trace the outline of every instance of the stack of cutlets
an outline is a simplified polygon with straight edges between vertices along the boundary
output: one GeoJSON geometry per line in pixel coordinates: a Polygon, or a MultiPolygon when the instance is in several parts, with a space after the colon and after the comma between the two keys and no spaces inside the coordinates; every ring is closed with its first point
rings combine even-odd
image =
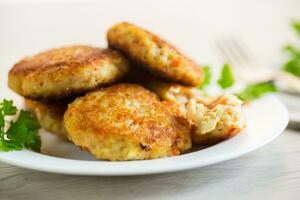
{"type": "Polygon", "coordinates": [[[137,26],[127,23],[120,23],[109,29],[107,35],[109,47],[105,49],[87,46],[71,46],[49,50],[31,57],[25,58],[13,66],[9,73],[9,87],[16,92],[24,97],[26,108],[34,113],[43,128],[91,153],[98,159],[113,160],[134,160],[151,159],[178,155],[190,149],[193,145],[211,145],[231,137],[241,131],[245,125],[241,115],[241,103],[235,96],[210,97],[206,96],[196,87],[202,83],[204,75],[201,67],[182,54],[175,48],[157,36],[137,26]]]}

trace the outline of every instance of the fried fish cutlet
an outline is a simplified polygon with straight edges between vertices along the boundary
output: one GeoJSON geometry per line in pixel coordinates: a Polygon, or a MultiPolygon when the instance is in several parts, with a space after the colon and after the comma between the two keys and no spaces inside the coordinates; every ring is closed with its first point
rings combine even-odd
{"type": "Polygon", "coordinates": [[[184,117],[192,124],[192,143],[198,145],[212,145],[232,137],[241,132],[245,127],[245,121],[242,112],[242,102],[235,95],[225,95],[218,97],[214,97],[206,95],[201,91],[194,87],[188,87],[177,84],[158,81],[151,81],[146,85],[149,89],[157,94],[164,101],[168,102],[167,106],[180,116],[184,117]]]}
{"type": "Polygon", "coordinates": [[[38,101],[36,101],[24,98],[24,100],[25,108],[30,111],[35,115],[41,126],[41,127],[50,132],[56,135],[62,139],[67,140],[67,132],[64,126],[63,121],[63,116],[67,108],[67,102],[51,103],[46,103],[38,101]]]}
{"type": "Polygon", "coordinates": [[[211,102],[211,104],[207,106],[197,103],[193,100],[189,101],[187,108],[187,117],[193,125],[192,128],[192,139],[194,144],[205,145],[212,145],[230,138],[238,134],[244,129],[246,125],[245,120],[242,113],[242,101],[233,95],[224,95],[211,102]]]}
{"type": "Polygon", "coordinates": [[[172,82],[177,82],[186,85],[196,86],[202,83],[204,74],[201,67],[181,53],[174,47],[157,36],[137,26],[125,22],[116,25],[109,29],[107,36],[109,46],[124,52],[127,56],[142,66],[148,71],[154,75],[172,82]]]}
{"type": "Polygon", "coordinates": [[[98,159],[113,160],[130,160],[151,159],[177,155],[191,147],[190,130],[190,126],[185,120],[175,116],[169,109],[165,109],[165,105],[160,102],[155,95],[141,86],[134,84],[118,84],[92,92],[91,92],[82,97],[77,98],[74,102],[70,104],[64,116],[64,121],[68,134],[69,139],[76,145],[90,152],[98,159]]]}
{"type": "Polygon", "coordinates": [[[100,86],[107,85],[115,82],[125,75],[128,70],[129,64],[126,58],[117,51],[109,49],[105,49],[105,50],[88,46],[78,45],[48,50],[34,56],[25,58],[13,66],[13,67],[9,72],[8,84],[10,88],[22,96],[33,99],[61,99],[77,95],[96,88],[100,86]]]}
{"type": "Polygon", "coordinates": [[[175,83],[170,83],[151,78],[145,83],[145,87],[157,94],[160,98],[162,100],[174,103],[178,105],[179,111],[180,111],[182,115],[186,115],[186,108],[187,104],[191,99],[195,99],[197,103],[203,103],[201,104],[207,105],[211,102],[212,102],[214,98],[210,96],[206,95],[201,91],[198,89],[194,87],[183,86],[175,83]]]}

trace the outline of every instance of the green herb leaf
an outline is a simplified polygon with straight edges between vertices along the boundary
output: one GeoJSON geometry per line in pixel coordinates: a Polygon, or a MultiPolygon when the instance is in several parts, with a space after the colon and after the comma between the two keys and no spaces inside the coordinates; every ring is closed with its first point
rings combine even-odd
{"type": "Polygon", "coordinates": [[[0,140],[0,151],[10,151],[17,150],[21,150],[23,149],[23,145],[21,144],[16,143],[12,141],[4,140],[0,140]]]}
{"type": "Polygon", "coordinates": [[[224,65],[221,72],[221,76],[219,80],[218,79],[218,84],[219,84],[221,88],[225,89],[231,87],[234,83],[234,77],[233,73],[229,64],[224,64],[224,65]]]}
{"type": "Polygon", "coordinates": [[[300,22],[296,21],[293,21],[292,24],[292,26],[297,33],[299,37],[300,35],[300,22]]]}
{"type": "Polygon", "coordinates": [[[212,76],[211,72],[211,68],[209,66],[205,66],[203,69],[204,75],[204,79],[203,83],[199,86],[198,87],[199,89],[203,89],[208,85],[210,84],[211,80],[211,76],[212,76]]]}
{"type": "Polygon", "coordinates": [[[14,106],[13,105],[13,101],[11,100],[9,101],[5,99],[1,102],[1,109],[3,113],[3,115],[12,115],[16,114],[17,110],[18,109],[14,106]]]}
{"type": "MultiPolygon", "coordinates": [[[[300,77],[300,49],[290,44],[286,46],[285,45],[284,50],[289,54],[289,58],[288,61],[284,64],[282,69],[285,71],[290,73],[298,77],[300,77]]],[[[292,26],[297,33],[300,38],[300,22],[294,21],[293,23],[292,21],[292,26]]]]}
{"type": "Polygon", "coordinates": [[[0,104],[0,143],[0,151],[20,150],[24,148],[29,148],[35,151],[40,151],[41,143],[40,136],[39,138],[38,131],[40,126],[37,120],[32,116],[30,112],[25,111],[21,110],[18,117],[14,122],[10,122],[10,126],[6,132],[4,132],[5,121],[5,117],[13,115],[17,113],[17,108],[14,106],[12,101],[3,100],[0,104]]]}
{"type": "Polygon", "coordinates": [[[271,82],[263,82],[261,83],[253,84],[246,86],[244,90],[241,93],[237,94],[236,94],[241,100],[245,101],[249,101],[254,100],[262,96],[267,93],[273,92],[277,92],[277,89],[275,85],[271,82]]]}
{"type": "Polygon", "coordinates": [[[294,46],[290,44],[288,46],[287,44],[284,48],[284,52],[285,51],[292,57],[297,58],[299,57],[300,59],[300,53],[299,49],[294,46]]]}
{"type": "Polygon", "coordinates": [[[0,139],[4,133],[4,128],[5,124],[4,117],[2,113],[1,106],[0,109],[0,139]]]}
{"type": "Polygon", "coordinates": [[[284,49],[290,56],[290,60],[285,63],[283,67],[283,70],[299,77],[300,77],[300,51],[295,47],[291,45],[287,45],[284,49]]]}
{"type": "Polygon", "coordinates": [[[25,147],[34,150],[32,151],[40,152],[41,150],[41,139],[39,135],[38,134],[34,134],[34,141],[33,143],[29,143],[25,144],[25,147]]]}
{"type": "Polygon", "coordinates": [[[291,60],[284,64],[283,68],[285,71],[290,73],[296,76],[300,77],[300,59],[294,59],[292,60],[291,60]]]}

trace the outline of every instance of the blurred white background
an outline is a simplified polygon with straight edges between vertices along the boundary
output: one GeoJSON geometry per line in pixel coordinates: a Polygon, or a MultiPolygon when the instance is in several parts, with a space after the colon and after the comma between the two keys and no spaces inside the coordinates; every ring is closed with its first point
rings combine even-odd
{"type": "Polygon", "coordinates": [[[300,0],[266,0],[262,1],[240,0],[225,0],[221,1],[215,0],[198,1],[194,0],[176,1],[172,0],[158,1],[134,0],[118,1],[114,0],[104,1],[11,1],[2,1],[0,3],[0,68],[8,68],[21,57],[32,54],[45,49],[75,43],[84,43],[102,46],[106,45],[105,36],[107,28],[116,22],[128,21],[147,28],[162,36],[176,45],[189,55],[201,63],[211,63],[214,58],[211,53],[210,43],[217,37],[221,35],[233,35],[245,41],[264,63],[271,64],[278,64],[281,60],[281,48],[285,41],[294,41],[294,35],[289,27],[290,20],[300,18],[300,0]]]}
{"type": "MultiPolygon", "coordinates": [[[[260,1],[240,0],[182,1],[167,0],[163,1],[130,0],[122,1],[113,0],[107,1],[39,1],[1,0],[0,5],[0,67],[8,70],[13,64],[26,55],[30,55],[49,48],[72,44],[89,44],[97,46],[106,46],[106,30],[115,23],[122,21],[128,21],[149,29],[170,41],[201,64],[216,64],[214,55],[211,47],[216,38],[220,37],[233,36],[244,41],[263,64],[278,67],[283,59],[281,48],[288,41],[295,41],[295,35],[289,26],[291,19],[300,19],[300,1],[294,0],[270,0],[260,1]]],[[[1,76],[1,88],[6,88],[6,74],[1,76]]]]}
{"type": "MultiPolygon", "coordinates": [[[[90,44],[96,46],[106,46],[106,30],[115,23],[122,21],[128,21],[149,29],[173,43],[180,49],[200,63],[217,65],[216,58],[211,49],[215,39],[221,37],[232,36],[244,41],[252,50],[261,63],[269,66],[278,67],[283,60],[282,46],[288,41],[297,41],[295,35],[290,27],[290,20],[295,19],[300,19],[300,0],[267,0],[263,1],[239,0],[225,0],[221,1],[215,0],[198,1],[194,0],[179,1],[169,0],[161,1],[131,0],[119,1],[115,0],[103,1],[44,1],[33,0],[29,1],[19,0],[0,0],[0,66],[3,72],[7,72],[11,66],[24,56],[31,55],[49,48],[72,44],[90,44]]],[[[0,94],[2,98],[7,94],[15,96],[6,86],[7,73],[1,75],[0,87],[6,92],[0,94]]]]}

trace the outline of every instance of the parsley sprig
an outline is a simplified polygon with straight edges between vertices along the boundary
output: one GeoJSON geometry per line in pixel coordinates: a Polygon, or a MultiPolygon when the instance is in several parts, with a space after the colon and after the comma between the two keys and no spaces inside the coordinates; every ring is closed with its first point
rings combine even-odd
{"type": "Polygon", "coordinates": [[[263,83],[259,83],[247,85],[243,91],[237,94],[236,94],[241,100],[245,101],[249,101],[257,99],[264,95],[264,94],[272,92],[277,92],[277,88],[276,87],[273,83],[274,82],[261,82],[263,83]]]}
{"type": "MultiPolygon", "coordinates": [[[[246,85],[244,89],[240,92],[235,94],[239,98],[244,101],[251,101],[259,98],[266,94],[266,93],[277,92],[277,88],[274,84],[274,83],[269,81],[267,82],[263,82],[252,84],[246,85]]],[[[234,74],[229,64],[224,64],[219,78],[217,83],[222,89],[226,89],[230,88],[234,85],[235,81],[234,74]]],[[[205,67],[204,70],[205,77],[206,77],[202,85],[197,88],[202,89],[205,87],[210,84],[211,80],[210,80],[212,75],[209,67],[205,67]]]]}
{"type": "Polygon", "coordinates": [[[204,66],[206,67],[203,67],[204,77],[203,83],[199,86],[198,87],[199,89],[203,89],[210,84],[212,75],[211,70],[212,69],[208,66],[204,66]]]}
{"type": "MultiPolygon", "coordinates": [[[[289,55],[289,59],[288,60],[283,66],[283,70],[292,74],[296,76],[300,77],[300,49],[291,44],[284,46],[284,51],[289,55]]],[[[300,37],[300,22],[292,22],[292,26],[296,32],[299,37],[300,37]]]]}
{"type": "Polygon", "coordinates": [[[229,64],[224,64],[224,65],[221,72],[221,76],[219,80],[218,81],[219,86],[224,89],[231,87],[234,83],[235,82],[234,77],[234,75],[231,68],[229,64]]]}
{"type": "Polygon", "coordinates": [[[25,148],[31,149],[35,151],[40,151],[41,145],[41,141],[40,137],[38,133],[40,126],[37,120],[32,116],[30,112],[22,110],[20,110],[19,114],[16,120],[12,121],[8,121],[7,118],[15,116],[18,112],[17,108],[13,105],[13,101],[4,99],[0,104],[0,151],[4,151],[21,150],[25,148]]]}

